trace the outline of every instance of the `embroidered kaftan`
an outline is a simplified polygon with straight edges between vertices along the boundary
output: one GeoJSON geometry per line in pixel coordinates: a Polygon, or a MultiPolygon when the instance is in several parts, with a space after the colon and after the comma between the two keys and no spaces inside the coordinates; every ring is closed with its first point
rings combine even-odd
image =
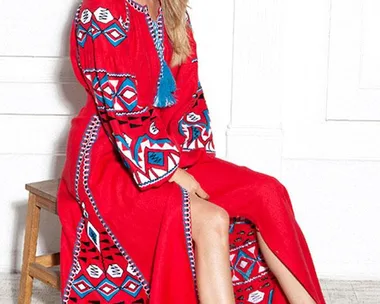
{"type": "Polygon", "coordinates": [[[61,242],[61,303],[109,303],[194,304],[198,302],[196,283],[194,244],[192,239],[190,201],[186,190],[168,180],[178,167],[187,169],[210,195],[210,201],[226,209],[230,216],[230,248],[231,274],[237,303],[287,303],[282,290],[263,259],[256,240],[256,230],[260,230],[268,245],[301,282],[319,304],[325,304],[306,241],[296,221],[287,189],[275,178],[229,162],[216,157],[209,113],[204,94],[198,76],[198,64],[195,40],[188,12],[186,18],[192,53],[183,64],[173,67],[168,66],[173,50],[164,25],[163,8],[159,8],[157,21],[152,20],[147,8],[131,0],[84,0],[78,8],[72,25],[70,45],[70,55],[75,75],[87,93],[87,102],[72,121],[67,143],[67,155],[58,192],[58,214],[62,225],[61,242]]]}

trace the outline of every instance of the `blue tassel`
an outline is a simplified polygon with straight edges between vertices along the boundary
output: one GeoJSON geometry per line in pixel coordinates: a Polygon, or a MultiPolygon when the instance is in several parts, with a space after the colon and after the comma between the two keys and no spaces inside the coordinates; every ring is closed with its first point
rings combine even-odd
{"type": "Polygon", "coordinates": [[[159,85],[157,89],[157,93],[155,97],[153,105],[156,107],[168,107],[174,105],[176,102],[175,98],[173,95],[176,89],[176,83],[170,69],[165,60],[162,60],[162,75],[159,81],[159,85]]]}

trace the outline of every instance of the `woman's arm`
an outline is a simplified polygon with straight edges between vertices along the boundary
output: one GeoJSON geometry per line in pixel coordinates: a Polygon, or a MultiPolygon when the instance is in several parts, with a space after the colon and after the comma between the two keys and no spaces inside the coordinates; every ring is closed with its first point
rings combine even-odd
{"type": "Polygon", "coordinates": [[[136,183],[141,190],[156,187],[169,180],[177,168],[180,160],[180,149],[168,135],[164,124],[157,113],[156,109],[146,101],[142,99],[139,93],[139,82],[145,79],[138,79],[133,73],[131,60],[128,55],[130,52],[129,48],[128,29],[125,24],[127,7],[124,1],[95,0],[89,1],[85,0],[77,12],[77,17],[73,25],[71,38],[73,42],[71,52],[72,61],[81,75],[81,82],[93,97],[99,116],[108,135],[120,154],[124,164],[131,172],[136,183]]]}

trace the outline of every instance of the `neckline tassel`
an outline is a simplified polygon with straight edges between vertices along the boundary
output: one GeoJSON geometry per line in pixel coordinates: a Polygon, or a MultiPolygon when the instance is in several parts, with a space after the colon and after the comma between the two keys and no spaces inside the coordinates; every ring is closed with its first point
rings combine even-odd
{"type": "Polygon", "coordinates": [[[158,17],[157,22],[153,20],[147,15],[152,22],[151,33],[154,39],[154,43],[159,56],[160,64],[160,72],[157,83],[157,91],[153,101],[153,106],[162,108],[165,107],[169,107],[175,104],[176,100],[174,96],[174,92],[176,91],[176,82],[173,76],[170,68],[165,60],[164,55],[164,33],[163,14],[160,8],[160,13],[158,17]]]}
{"type": "Polygon", "coordinates": [[[177,102],[173,94],[176,89],[176,83],[170,69],[165,60],[162,60],[162,64],[158,87],[157,89],[157,93],[154,99],[154,106],[159,107],[168,107],[173,105],[177,102]]]}

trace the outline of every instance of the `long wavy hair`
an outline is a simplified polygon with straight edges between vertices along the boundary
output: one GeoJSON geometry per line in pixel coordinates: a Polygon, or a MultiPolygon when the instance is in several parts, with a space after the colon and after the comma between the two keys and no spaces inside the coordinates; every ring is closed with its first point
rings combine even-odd
{"type": "Polygon", "coordinates": [[[173,48],[173,53],[172,58],[170,64],[173,67],[182,63],[183,63],[190,54],[191,50],[187,28],[186,12],[188,5],[188,0],[160,0],[163,12],[165,23],[166,30],[171,41],[173,48]]]}

